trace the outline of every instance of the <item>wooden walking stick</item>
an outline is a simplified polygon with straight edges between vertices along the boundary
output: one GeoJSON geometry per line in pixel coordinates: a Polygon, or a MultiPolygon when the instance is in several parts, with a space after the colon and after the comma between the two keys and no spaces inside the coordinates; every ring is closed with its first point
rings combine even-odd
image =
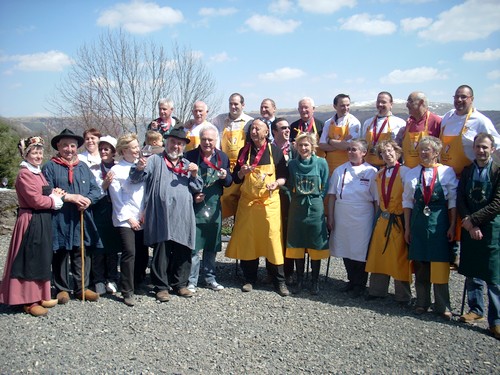
{"type": "Polygon", "coordinates": [[[80,210],[80,238],[81,244],[80,244],[81,266],[81,278],[82,302],[85,302],[85,258],[84,237],[84,210],[80,210]]]}

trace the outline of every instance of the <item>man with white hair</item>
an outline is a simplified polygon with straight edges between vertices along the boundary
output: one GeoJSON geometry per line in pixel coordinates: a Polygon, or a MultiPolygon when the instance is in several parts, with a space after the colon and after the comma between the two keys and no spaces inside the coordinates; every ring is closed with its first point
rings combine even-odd
{"type": "Polygon", "coordinates": [[[223,193],[223,188],[231,185],[232,177],[229,171],[229,160],[226,154],[215,148],[218,141],[218,129],[210,123],[201,126],[199,133],[200,137],[200,145],[186,154],[188,160],[198,165],[198,173],[203,181],[203,190],[194,196],[194,208],[196,219],[196,235],[195,248],[192,257],[191,272],[189,278],[188,289],[196,293],[200,268],[200,254],[203,249],[203,264],[206,286],[211,289],[217,291],[224,290],[223,286],[216,281],[215,268],[216,253],[221,251],[221,237],[222,221],[220,197],[223,193]]]}
{"type": "MultiPolygon", "coordinates": [[[[206,103],[202,101],[196,101],[193,105],[192,112],[193,118],[184,125],[186,135],[190,140],[189,144],[186,147],[186,151],[194,150],[200,143],[200,136],[199,131],[203,125],[210,124],[207,120],[208,111],[208,107],[206,103]]],[[[220,147],[219,141],[215,146],[220,147]]]]}
{"type": "MultiPolygon", "coordinates": [[[[290,137],[290,142],[295,142],[295,138],[302,132],[315,133],[317,136],[318,143],[322,134],[324,123],[314,117],[315,104],[313,99],[309,97],[304,97],[298,101],[298,111],[300,119],[296,121],[291,124],[290,137]]],[[[319,149],[315,151],[317,156],[324,157],[325,155],[324,151],[319,149]]]]}
{"type": "Polygon", "coordinates": [[[170,300],[169,290],[173,289],[180,297],[192,297],[192,292],[187,289],[187,285],[191,267],[191,252],[195,248],[196,222],[193,207],[193,195],[202,192],[203,180],[198,174],[198,166],[182,157],[186,144],[190,142],[182,128],[175,128],[165,136],[166,140],[165,151],[161,154],[154,154],[147,159],[143,157],[138,160],[136,167],[131,169],[129,177],[132,183],[145,182],[144,207],[144,244],[153,247],[153,256],[151,268],[151,278],[156,291],[156,299],[162,303],[170,300]]]}
{"type": "Polygon", "coordinates": [[[157,131],[164,135],[169,133],[175,126],[178,123],[178,119],[172,115],[174,108],[174,104],[172,100],[167,98],[161,98],[158,102],[159,118],[155,119],[152,123],[156,123],[157,131]]]}

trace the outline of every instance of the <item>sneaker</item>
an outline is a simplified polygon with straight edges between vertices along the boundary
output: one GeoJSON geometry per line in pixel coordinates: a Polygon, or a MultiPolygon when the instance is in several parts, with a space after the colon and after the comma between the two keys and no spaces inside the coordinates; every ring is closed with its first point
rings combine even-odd
{"type": "Polygon", "coordinates": [[[115,282],[108,282],[106,285],[106,292],[111,294],[115,294],[117,291],[118,290],[117,285],[115,282]]]}
{"type": "Polygon", "coordinates": [[[220,291],[224,289],[224,286],[223,286],[215,281],[208,283],[207,286],[208,288],[213,290],[216,291],[220,291]]]}
{"type": "Polygon", "coordinates": [[[106,292],[106,288],[104,283],[100,282],[95,284],[95,292],[100,295],[100,296],[105,294],[106,292]]]}
{"type": "Polygon", "coordinates": [[[471,323],[477,321],[484,321],[484,317],[471,311],[459,317],[460,322],[469,323],[471,323]]]}
{"type": "Polygon", "coordinates": [[[193,284],[188,284],[187,288],[190,292],[195,293],[197,292],[197,289],[195,285],[193,284]]]}

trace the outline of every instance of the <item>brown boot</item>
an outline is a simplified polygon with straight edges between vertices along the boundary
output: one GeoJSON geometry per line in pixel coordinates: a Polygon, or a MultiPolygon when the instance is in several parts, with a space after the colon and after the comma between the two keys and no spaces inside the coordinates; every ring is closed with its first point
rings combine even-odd
{"type": "Polygon", "coordinates": [[[60,291],[57,295],[57,299],[59,304],[65,304],[69,302],[70,298],[69,293],[66,291],[60,291]]]}
{"type": "Polygon", "coordinates": [[[94,302],[98,300],[99,298],[99,294],[89,289],[85,289],[84,293],[83,294],[81,293],[77,295],[77,299],[81,300],[85,299],[87,301],[94,302]]]}

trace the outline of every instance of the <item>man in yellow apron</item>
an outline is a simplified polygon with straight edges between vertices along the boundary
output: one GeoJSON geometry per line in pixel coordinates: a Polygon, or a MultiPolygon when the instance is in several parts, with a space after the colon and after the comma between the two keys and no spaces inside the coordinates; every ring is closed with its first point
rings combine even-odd
{"type": "MultiPolygon", "coordinates": [[[[303,97],[298,103],[298,111],[301,118],[291,124],[290,139],[291,143],[295,141],[296,136],[303,132],[316,133],[318,142],[321,136],[324,124],[321,120],[314,118],[314,111],[315,107],[313,98],[308,97],[303,97]]],[[[321,150],[317,150],[316,154],[320,157],[325,157],[325,153],[321,150]]]]}
{"type": "MultiPolygon", "coordinates": [[[[219,115],[212,120],[213,125],[215,125],[219,131],[220,144],[220,148],[229,158],[231,171],[233,170],[237,160],[239,150],[245,145],[245,138],[248,127],[253,118],[247,115],[243,112],[244,106],[244,97],[238,93],[233,93],[229,98],[229,112],[219,115]]],[[[240,184],[232,184],[229,188],[225,188],[221,200],[223,219],[235,215],[240,193],[240,184]]]]}
{"type": "Polygon", "coordinates": [[[429,111],[428,106],[428,100],[424,93],[415,91],[408,96],[406,106],[409,112],[409,117],[406,122],[406,127],[401,129],[398,134],[396,140],[398,144],[402,146],[404,165],[410,168],[413,168],[419,165],[419,157],[417,147],[422,138],[429,135],[439,138],[441,126],[441,117],[429,111]]]}
{"type": "Polygon", "coordinates": [[[253,120],[250,130],[251,140],[240,150],[237,162],[232,174],[234,183],[241,185],[241,196],[238,202],[234,228],[226,252],[227,257],[241,260],[241,266],[245,279],[242,291],[251,292],[257,280],[259,257],[263,256],[267,258],[277,293],[283,296],[288,296],[289,292],[286,286],[283,268],[283,245],[280,209],[280,197],[278,189],[285,184],[288,171],[284,157],[278,148],[270,143],[268,138],[269,132],[267,124],[261,120],[253,120]]]}
{"type": "Polygon", "coordinates": [[[333,101],[333,106],[336,112],[334,116],[329,119],[325,122],[322,134],[319,141],[319,148],[325,152],[330,176],[335,168],[348,161],[347,151],[346,150],[349,144],[350,139],[358,138],[361,130],[361,125],[359,120],[350,113],[350,99],[349,95],[343,94],[338,94],[333,101]]]}
{"type": "Polygon", "coordinates": [[[383,91],[378,94],[376,102],[377,114],[373,117],[367,119],[364,123],[360,137],[365,139],[368,144],[368,152],[365,158],[366,162],[378,168],[382,167],[384,164],[383,160],[379,158],[376,152],[376,148],[379,142],[383,140],[395,140],[400,129],[406,127],[406,122],[402,119],[392,115],[393,96],[389,92],[383,91]]]}

